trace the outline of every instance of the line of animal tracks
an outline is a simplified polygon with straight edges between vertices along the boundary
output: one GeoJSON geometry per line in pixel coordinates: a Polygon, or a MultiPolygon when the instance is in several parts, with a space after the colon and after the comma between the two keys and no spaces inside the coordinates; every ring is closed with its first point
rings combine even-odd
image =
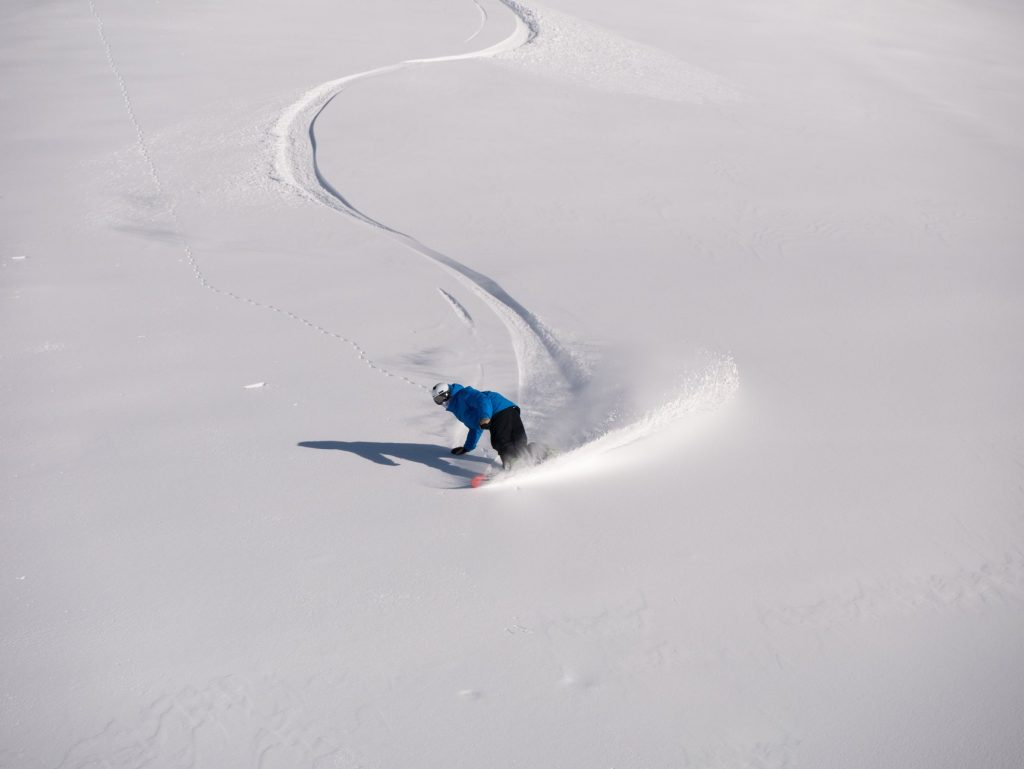
{"type": "Polygon", "coordinates": [[[131,94],[106,33],[103,18],[94,0],[88,0],[89,9],[109,68],[117,82],[126,113],[136,138],[136,145],[145,164],[154,189],[160,198],[168,200],[166,212],[170,222],[172,231],[195,278],[202,287],[212,293],[258,308],[271,311],[297,322],[318,333],[338,340],[350,346],[359,358],[370,368],[387,377],[396,378],[408,384],[426,389],[426,385],[417,382],[401,374],[396,373],[375,362],[356,340],[331,330],[289,310],[242,295],[214,284],[206,277],[190,241],[184,234],[184,228],[179,220],[176,203],[167,195],[161,173],[150,149],[148,138],[136,114],[131,94]]]}

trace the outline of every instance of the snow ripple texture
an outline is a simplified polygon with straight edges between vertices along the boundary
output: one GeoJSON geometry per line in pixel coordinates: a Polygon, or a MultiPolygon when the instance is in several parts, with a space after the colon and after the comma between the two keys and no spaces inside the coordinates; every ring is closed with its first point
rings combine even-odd
{"type": "Polygon", "coordinates": [[[501,60],[507,63],[542,76],[613,93],[634,95],[675,102],[706,103],[732,102],[739,99],[739,90],[721,76],[687,63],[660,49],[633,41],[549,8],[539,7],[533,11],[535,22],[543,31],[543,35],[532,45],[518,49],[501,60]]]}
{"type": "Polygon", "coordinates": [[[231,674],[198,687],[191,686],[159,696],[127,721],[111,720],[103,731],[70,747],[57,769],[192,769],[199,767],[296,767],[326,769],[370,766],[328,733],[328,728],[317,728],[315,717],[305,709],[303,693],[272,677],[257,676],[250,679],[231,674]]]}

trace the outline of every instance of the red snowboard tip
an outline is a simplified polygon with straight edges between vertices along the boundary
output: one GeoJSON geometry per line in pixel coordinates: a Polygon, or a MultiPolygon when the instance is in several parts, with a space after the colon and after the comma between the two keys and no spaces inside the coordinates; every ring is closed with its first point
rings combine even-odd
{"type": "Polygon", "coordinates": [[[472,488],[479,488],[486,480],[486,475],[481,474],[472,478],[470,484],[472,488]]]}

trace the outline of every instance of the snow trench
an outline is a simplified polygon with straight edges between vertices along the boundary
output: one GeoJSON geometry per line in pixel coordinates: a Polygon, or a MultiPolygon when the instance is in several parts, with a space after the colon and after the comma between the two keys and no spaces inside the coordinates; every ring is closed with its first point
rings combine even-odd
{"type": "Polygon", "coordinates": [[[443,289],[439,288],[437,289],[452,309],[458,319],[468,328],[472,331],[475,331],[475,324],[470,313],[458,299],[443,289]]]}

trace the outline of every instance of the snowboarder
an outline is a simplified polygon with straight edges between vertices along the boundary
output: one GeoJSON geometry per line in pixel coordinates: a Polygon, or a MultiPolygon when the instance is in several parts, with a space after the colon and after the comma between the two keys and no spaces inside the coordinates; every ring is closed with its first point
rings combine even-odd
{"type": "Polygon", "coordinates": [[[521,417],[519,407],[499,393],[488,391],[479,391],[474,388],[455,383],[438,383],[431,389],[434,403],[443,406],[470,429],[464,444],[451,450],[452,455],[461,455],[471,451],[476,447],[483,430],[489,430],[492,448],[500,455],[504,469],[508,470],[522,457],[527,456],[527,436],[521,417]]]}

